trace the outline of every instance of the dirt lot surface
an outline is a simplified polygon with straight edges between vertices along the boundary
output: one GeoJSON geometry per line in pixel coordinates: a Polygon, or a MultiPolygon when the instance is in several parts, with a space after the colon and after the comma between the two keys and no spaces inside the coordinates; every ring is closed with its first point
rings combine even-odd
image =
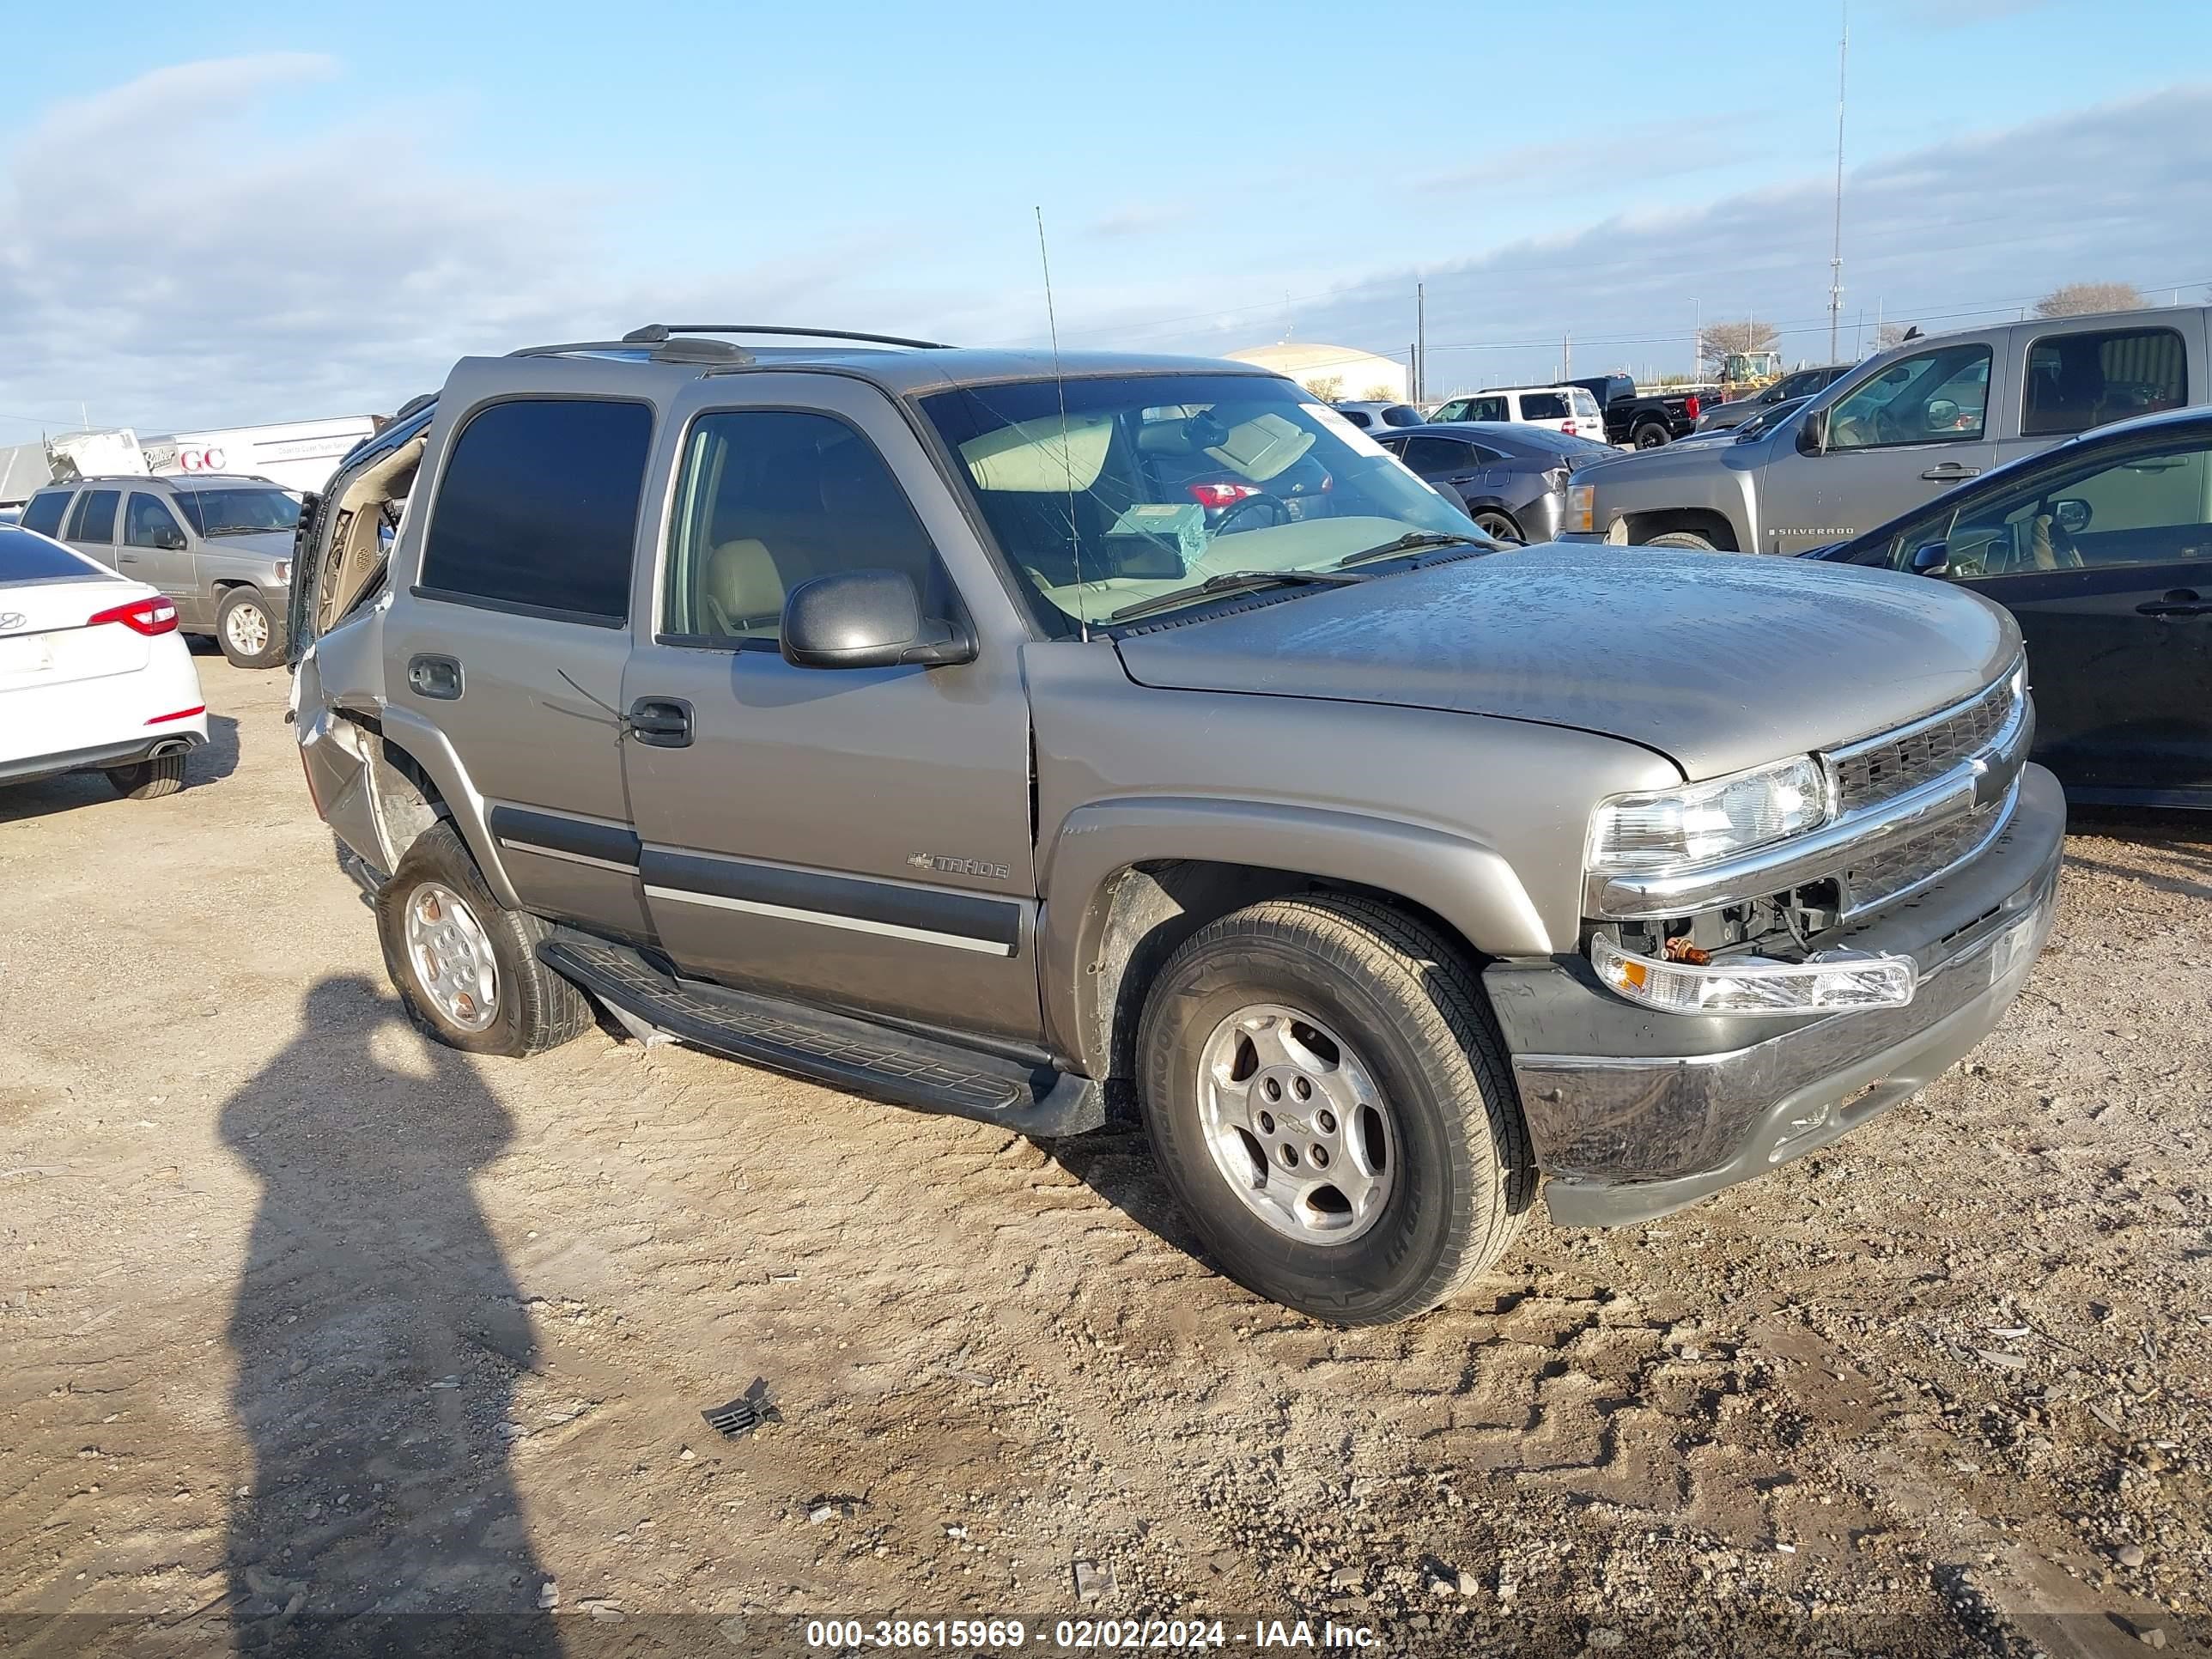
{"type": "Polygon", "coordinates": [[[2022,1002],[1970,1063],[1830,1151],[1659,1224],[1610,1235],[1534,1227],[1464,1304],[1400,1328],[1341,1334],[1260,1303],[1198,1261],[1133,1128],[1045,1148],[983,1126],[905,1113],[684,1051],[589,1036],[534,1062],[474,1061],[424,1042],[398,1013],[365,909],[310,811],[282,713],[285,681],[199,658],[217,730],[179,797],[131,804],[88,776],[0,793],[0,1650],[13,1653],[272,1651],[754,1652],[802,1639],[790,1615],[1219,1616],[1232,1650],[1258,1617],[1367,1629],[1377,1652],[2201,1652],[2212,1604],[2212,825],[2106,817],[2070,840],[2058,931],[2022,1002]],[[759,1379],[781,1420],[726,1441],[701,1418],[759,1379]]]}

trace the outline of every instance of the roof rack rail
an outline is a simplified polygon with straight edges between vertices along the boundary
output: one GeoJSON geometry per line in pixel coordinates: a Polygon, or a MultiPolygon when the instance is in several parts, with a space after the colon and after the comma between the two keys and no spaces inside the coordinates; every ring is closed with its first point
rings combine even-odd
{"type": "Polygon", "coordinates": [[[647,324],[624,335],[625,344],[662,343],[675,335],[717,334],[744,334],[840,340],[900,346],[920,349],[953,349],[945,343],[868,332],[782,325],[647,324]]]}
{"type": "Polygon", "coordinates": [[[646,354],[656,362],[731,364],[744,365],[756,361],[751,354],[728,342],[708,339],[644,339],[630,337],[619,341],[572,342],[522,348],[507,354],[512,356],[549,356],[596,353],[637,354],[642,347],[653,348],[646,354]]]}

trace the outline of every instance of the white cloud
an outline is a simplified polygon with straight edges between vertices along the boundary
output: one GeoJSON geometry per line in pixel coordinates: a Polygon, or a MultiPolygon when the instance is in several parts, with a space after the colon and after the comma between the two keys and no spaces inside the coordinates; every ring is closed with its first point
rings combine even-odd
{"type": "MultiPolygon", "coordinates": [[[[931,307],[989,314],[984,301],[902,282],[882,229],[855,233],[737,270],[706,270],[672,248],[626,272],[605,235],[611,192],[471,174],[445,160],[449,136],[433,112],[410,109],[272,135],[268,106],[291,90],[343,75],[327,58],[278,53],[177,65],[48,111],[0,161],[0,410],[74,426],[80,402],[95,422],[150,431],[384,409],[438,383],[456,357],[552,339],[599,337],[647,320],[705,315],[813,320],[831,311],[919,332],[931,307]]],[[[0,424],[0,443],[27,441],[37,428],[15,419],[0,424]]]]}
{"type": "MultiPolygon", "coordinates": [[[[850,324],[939,338],[1043,343],[1044,310],[1029,226],[981,247],[986,228],[899,222],[858,204],[852,229],[734,266],[656,240],[642,257],[610,234],[631,198],[610,188],[480,175],[448,159],[463,144],[441,111],[390,111],[327,58],[275,53],[173,67],[47,112],[0,157],[0,411],[73,424],[80,400],[97,421],[158,430],[385,408],[437,383],[457,356],[690,316],[850,324]],[[331,108],[373,110],[370,119],[318,114],[331,108]]],[[[1845,211],[1848,343],[1860,308],[1936,325],[1943,311],[2033,296],[2064,280],[2113,277],[2148,285],[2212,281],[2199,228],[2212,215],[2212,88],[2185,88],[1868,161],[1850,175],[1845,211]]],[[[1683,366],[1696,295],[1706,318],[1759,313],[1784,325],[1790,354],[1825,354],[1830,185],[1811,175],[1791,185],[1727,196],[1692,211],[1644,207],[1579,229],[1425,266],[1433,383],[1467,384],[1550,371],[1561,330],[1574,330],[1578,368],[1683,366]],[[1532,342],[1524,351],[1447,351],[1454,343],[1532,342]]],[[[1411,332],[1413,268],[1389,269],[1304,225],[1231,240],[1243,276],[1209,264],[1205,236],[1183,257],[1088,264],[1079,250],[1055,274],[1064,343],[1225,351],[1291,334],[1401,354],[1411,332]]],[[[1094,250],[1161,223],[1157,204],[1130,203],[1090,226],[1094,250]]],[[[1450,225],[1512,222],[1454,210],[1430,227],[1437,243],[1469,234],[1450,225]]],[[[33,437],[36,427],[0,422],[0,443],[33,437]]]]}
{"type": "MultiPolygon", "coordinates": [[[[1964,326],[1974,309],[2027,303],[2064,280],[2112,278],[2150,287],[2182,284],[2184,301],[2201,301],[2212,266],[2199,229],[2212,214],[2212,88],[2191,87],[2057,116],[1869,161],[1848,175],[1844,204],[1845,304],[1841,344],[1850,353],[1863,306],[1869,339],[1878,303],[1889,319],[1964,326]]],[[[1754,313],[1784,326],[1787,355],[1825,357],[1832,180],[1809,177],[1795,184],[1731,195],[1699,210],[1630,212],[1569,234],[1524,240],[1464,260],[1425,267],[1432,392],[1552,372],[1562,332],[1573,331],[1577,369],[1686,368],[1698,301],[1706,319],[1754,313]],[[1448,350],[1447,346],[1525,343],[1525,349],[1448,350]]],[[[1377,272],[1327,301],[1296,307],[1297,335],[1401,350],[1415,271],[1377,272]]]]}

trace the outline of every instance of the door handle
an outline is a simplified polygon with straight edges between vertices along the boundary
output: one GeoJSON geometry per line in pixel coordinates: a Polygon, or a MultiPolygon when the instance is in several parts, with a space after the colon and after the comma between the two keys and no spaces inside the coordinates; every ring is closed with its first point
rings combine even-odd
{"type": "Polygon", "coordinates": [[[1925,480],[1941,482],[1958,481],[1978,476],[1982,469],[1966,467],[1957,462],[1948,462],[1924,471],[1920,476],[1925,480]]]}
{"type": "Polygon", "coordinates": [[[638,741],[653,746],[676,748],[690,746],[692,740],[692,711],[690,703],[682,699],[647,697],[635,701],[628,717],[628,730],[638,741]]]}
{"type": "Polygon", "coordinates": [[[427,699],[447,701],[459,700],[464,690],[463,668],[457,659],[448,656],[425,654],[411,658],[408,666],[408,683],[415,691],[427,699]]]}
{"type": "Polygon", "coordinates": [[[2145,603],[2136,607],[2138,615],[2160,618],[2191,617],[2212,613],[2212,604],[2203,602],[2196,590],[2175,589],[2168,592],[2161,600],[2145,603]]]}

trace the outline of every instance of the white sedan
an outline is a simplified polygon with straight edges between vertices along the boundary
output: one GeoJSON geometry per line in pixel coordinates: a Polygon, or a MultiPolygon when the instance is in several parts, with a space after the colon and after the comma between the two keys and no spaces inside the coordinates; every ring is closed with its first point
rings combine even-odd
{"type": "Polygon", "coordinates": [[[207,739],[207,714],[194,665],[178,628],[176,608],[166,594],[120,576],[46,536],[13,526],[0,525],[0,784],[83,769],[104,769],[118,792],[137,800],[167,795],[182,787],[186,753],[207,739]]]}

